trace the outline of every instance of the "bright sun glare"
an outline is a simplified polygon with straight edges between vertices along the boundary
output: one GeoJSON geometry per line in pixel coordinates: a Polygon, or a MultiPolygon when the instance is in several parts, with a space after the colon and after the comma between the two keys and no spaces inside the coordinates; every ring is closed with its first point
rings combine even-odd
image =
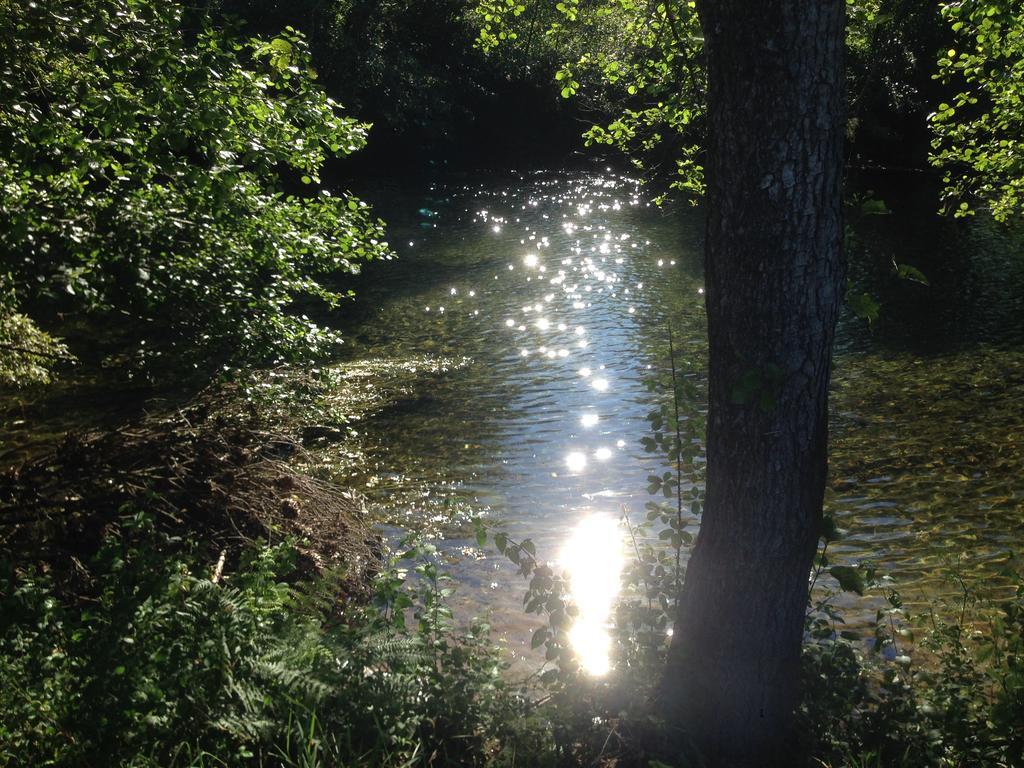
{"type": "Polygon", "coordinates": [[[591,675],[599,676],[609,672],[611,641],[607,626],[613,605],[620,588],[620,580],[623,563],[621,530],[615,518],[602,514],[593,514],[584,518],[579,522],[562,550],[559,561],[569,575],[572,598],[580,612],[569,634],[570,641],[583,669],[591,675]]]}

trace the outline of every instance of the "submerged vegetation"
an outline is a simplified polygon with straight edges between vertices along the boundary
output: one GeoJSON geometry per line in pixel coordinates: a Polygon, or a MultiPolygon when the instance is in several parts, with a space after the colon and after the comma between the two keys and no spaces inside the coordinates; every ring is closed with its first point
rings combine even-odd
{"type": "MultiPolygon", "coordinates": [[[[703,346],[679,343],[678,316],[648,319],[648,432],[640,441],[651,468],[643,513],[592,519],[594,539],[620,536],[628,545],[622,561],[583,538],[582,562],[550,562],[531,537],[443,501],[449,533],[476,535],[460,552],[470,559],[499,555],[527,616],[529,649],[518,664],[489,616],[469,617],[437,525],[381,535],[374,523],[404,523],[401,494],[379,487],[375,519],[350,484],[367,458],[357,438],[369,419],[423,405],[443,378],[475,364],[455,342],[431,342],[444,356],[336,361],[350,319],[345,311],[364,265],[393,257],[382,220],[353,192],[389,155],[400,164],[425,146],[434,167],[498,147],[517,158],[525,145],[581,134],[584,147],[621,150],[658,190],[673,189],[697,201],[705,190],[708,73],[697,3],[368,0],[168,2],[149,0],[0,0],[0,387],[43,402],[54,378],[96,378],[149,391],[142,414],[121,410],[116,428],[75,431],[0,473],[0,766],[702,766],[704,758],[658,702],[689,559],[705,506],[708,365],[703,346]],[[584,580],[602,595],[580,596],[584,580]]],[[[1024,766],[1024,580],[1010,557],[999,581],[1013,592],[982,597],[953,569],[958,603],[911,609],[881,570],[835,557],[843,534],[826,513],[810,578],[795,732],[784,735],[795,762],[832,767],[1024,766]],[[843,622],[853,593],[877,608],[873,622],[843,622]]],[[[847,159],[854,170],[890,165],[942,169],[932,185],[946,212],[1014,224],[1022,210],[1024,18],[1019,2],[847,0],[847,159]]],[[[773,410],[782,370],[753,367],[730,388],[730,403],[761,414],[773,410]]],[[[852,269],[849,308],[877,328],[900,317],[860,287],[862,263],[852,269]]],[[[884,253],[885,275],[929,287],[925,271],[884,253]]],[[[561,286],[571,266],[555,275],[532,253],[530,280],[561,286]]],[[[597,228],[593,253],[614,258],[626,244],[597,228]]],[[[981,437],[965,441],[957,471],[979,463],[981,437]]],[[[888,214],[886,204],[870,192],[855,199],[862,214],[888,214]]],[[[448,214],[421,207],[417,236],[448,214]]],[[[590,263],[607,295],[628,289],[590,263]]],[[[864,263],[876,255],[850,231],[850,250],[864,263]]],[[[392,352],[393,316],[385,315],[379,348],[392,352]]],[[[850,378],[837,385],[904,403],[850,378]]],[[[900,443],[904,469],[928,458],[900,443]]],[[[491,282],[490,262],[473,261],[474,280],[491,282]]],[[[862,425],[842,413],[840,442],[862,425]]],[[[453,285],[448,306],[472,317],[453,285]]],[[[990,504],[1010,507],[1021,498],[1001,491],[990,504]]],[[[588,330],[562,327],[583,350],[588,330]]],[[[569,349],[538,348],[548,359],[568,358],[569,349]]],[[[530,247],[542,254],[549,238],[530,233],[530,247]]],[[[902,387],[926,400],[929,381],[902,387]]],[[[496,235],[507,220],[480,216],[496,235]]],[[[995,386],[982,375],[963,386],[995,386]]],[[[444,333],[441,319],[422,333],[444,333]]]]}

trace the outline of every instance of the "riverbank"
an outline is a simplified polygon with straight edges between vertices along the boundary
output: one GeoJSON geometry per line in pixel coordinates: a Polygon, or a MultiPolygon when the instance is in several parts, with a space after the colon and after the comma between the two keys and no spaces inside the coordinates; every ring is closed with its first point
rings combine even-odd
{"type": "MultiPolygon", "coordinates": [[[[454,601],[460,578],[438,542],[411,535],[386,552],[355,499],[326,478],[341,476],[337,456],[360,462],[359,436],[372,419],[417,402],[466,361],[421,358],[251,373],[209,389],[186,406],[102,433],[69,435],[50,453],[4,476],[4,515],[17,508],[22,519],[6,524],[0,590],[0,765],[261,766],[615,766],[700,765],[692,754],[666,751],[676,740],[649,701],[663,666],[666,635],[648,604],[658,545],[625,570],[619,599],[609,618],[608,669],[594,677],[573,653],[571,579],[536,554],[536,545],[476,521],[476,545],[485,553],[497,548],[526,579],[512,580],[541,624],[531,642],[547,659],[526,675],[510,667],[509,647],[491,633],[489,620],[460,620],[454,601]]],[[[882,606],[874,623],[871,651],[845,630],[834,590],[819,591],[809,607],[799,734],[794,734],[794,754],[827,766],[1015,765],[1023,746],[1018,723],[1024,700],[1024,589],[999,605],[984,606],[965,591],[962,605],[911,614],[890,582],[876,574],[844,572],[845,588],[871,592],[882,606]],[[964,620],[967,607],[987,623],[964,620]]]]}
{"type": "Polygon", "coordinates": [[[480,764],[497,734],[514,731],[527,699],[505,690],[502,649],[488,641],[483,625],[456,628],[442,598],[431,546],[407,541],[394,558],[375,532],[360,497],[329,479],[321,454],[329,445],[336,473],[339,449],[358,462],[358,425],[371,414],[419,397],[430,380],[461,361],[423,359],[250,372],[208,388],[181,408],[148,415],[112,430],[69,433],[50,450],[7,470],[0,479],[0,690],[0,765],[226,765],[401,764],[427,753],[449,765],[480,764]]]}
{"type": "MultiPolygon", "coordinates": [[[[170,413],[154,414],[109,431],[69,432],[49,453],[9,469],[0,478],[0,523],[4,548],[22,553],[36,552],[53,573],[68,565],[90,560],[113,530],[142,510],[167,534],[194,542],[215,564],[211,570],[220,577],[231,576],[241,552],[255,540],[294,538],[307,569],[315,573],[344,564],[348,576],[344,589],[349,595],[362,593],[382,557],[380,541],[374,538],[358,497],[304,473],[298,466],[306,452],[293,431],[241,406],[237,387],[213,385],[185,406],[170,413]]],[[[62,574],[76,590],[77,566],[62,574]]]]}
{"type": "MultiPolygon", "coordinates": [[[[238,550],[255,539],[276,540],[295,538],[315,573],[345,565],[353,591],[362,588],[382,559],[382,545],[359,493],[338,483],[363,460],[358,427],[369,417],[419,399],[437,376],[465,364],[465,360],[417,358],[397,361],[378,360],[321,367],[288,367],[236,373],[230,379],[211,384],[179,407],[151,410],[111,428],[72,429],[61,436],[55,423],[48,426],[53,443],[32,445],[33,457],[8,465],[0,476],[0,523],[4,545],[16,551],[43,545],[46,557],[87,557],[124,511],[143,508],[172,533],[200,541],[228,572],[238,550]]],[[[19,448],[8,435],[5,447],[15,456],[19,448]]]]}

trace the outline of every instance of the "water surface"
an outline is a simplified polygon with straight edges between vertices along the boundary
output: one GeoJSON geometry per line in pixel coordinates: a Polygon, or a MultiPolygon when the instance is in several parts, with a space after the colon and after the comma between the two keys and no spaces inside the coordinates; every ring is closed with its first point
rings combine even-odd
{"type": "MultiPolygon", "coordinates": [[[[418,194],[387,189],[369,195],[390,222],[399,261],[370,271],[358,289],[362,318],[352,330],[349,355],[399,359],[424,355],[468,358],[470,363],[434,383],[422,397],[376,416],[366,427],[367,464],[350,478],[363,485],[380,514],[397,526],[431,525],[443,534],[470,606],[490,608],[515,643],[523,641],[522,585],[494,556],[479,552],[460,526],[477,513],[501,521],[513,537],[532,537],[542,559],[559,560],[582,520],[643,514],[648,475],[664,467],[640,446],[656,396],[643,383],[666,358],[669,324],[689,373],[700,378],[706,333],[702,291],[701,211],[686,206],[652,207],[637,182],[611,172],[523,174],[483,183],[436,185],[418,194]]],[[[952,565],[981,585],[998,586],[997,572],[1024,539],[1024,312],[1024,259],[1016,236],[982,223],[941,222],[925,214],[892,215],[856,221],[850,252],[853,289],[870,292],[882,301],[882,317],[872,326],[851,315],[841,321],[832,395],[831,475],[826,503],[846,535],[831,549],[835,562],[873,562],[914,602],[953,589],[947,578],[952,565]],[[893,261],[912,263],[929,275],[929,287],[898,279],[890,266],[893,261]]]]}

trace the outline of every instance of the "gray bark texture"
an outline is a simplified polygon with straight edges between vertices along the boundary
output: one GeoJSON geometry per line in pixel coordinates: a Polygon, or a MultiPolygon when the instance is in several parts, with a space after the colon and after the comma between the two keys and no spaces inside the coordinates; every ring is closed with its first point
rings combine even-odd
{"type": "Polygon", "coordinates": [[[705,259],[710,354],[706,500],[701,527],[683,587],[660,705],[712,767],[798,765],[799,757],[789,753],[793,712],[798,700],[800,654],[810,572],[820,528],[827,466],[827,399],[834,332],[844,276],[841,188],[844,115],[844,0],[699,0],[708,67],[707,221],[705,259]]]}

